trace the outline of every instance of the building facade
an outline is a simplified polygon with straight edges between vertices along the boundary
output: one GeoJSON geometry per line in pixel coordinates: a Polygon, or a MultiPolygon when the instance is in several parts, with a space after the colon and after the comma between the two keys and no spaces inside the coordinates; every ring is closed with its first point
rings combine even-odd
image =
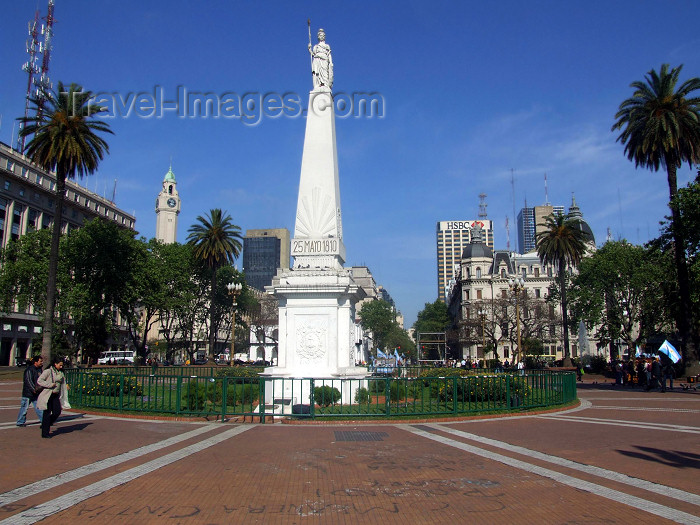
{"type": "Polygon", "coordinates": [[[247,285],[263,292],[266,286],[270,286],[278,268],[289,269],[290,265],[290,232],[285,228],[278,229],[257,229],[247,230],[243,240],[243,265],[247,285]]]}
{"type": "Polygon", "coordinates": [[[448,221],[441,221],[437,223],[436,232],[437,274],[438,299],[444,302],[446,297],[446,289],[454,274],[455,268],[460,262],[463,250],[471,241],[473,228],[479,227],[481,231],[486,245],[493,249],[494,245],[492,225],[491,220],[480,219],[478,220],[448,221]]]}
{"type": "MultiPolygon", "coordinates": [[[[563,359],[563,336],[561,326],[561,309],[558,301],[546,302],[550,287],[558,277],[557,268],[543,265],[534,249],[524,254],[490,249],[475,229],[470,243],[464,249],[454,277],[448,285],[447,302],[453,323],[451,342],[452,357],[459,359],[497,358],[514,362],[530,353],[526,346],[536,340],[542,346],[538,350],[545,359],[563,359]],[[514,279],[522,278],[522,289],[513,288],[514,279]],[[518,332],[521,340],[520,352],[518,352],[518,332]]],[[[584,327],[579,327],[579,333],[569,333],[571,357],[598,354],[598,341],[587,336],[584,327]]],[[[576,219],[585,236],[589,254],[595,252],[595,239],[573,196],[569,214],[576,219]]],[[[562,208],[549,206],[539,211],[538,218],[555,212],[564,213],[562,208]]],[[[566,272],[573,272],[575,268],[567,268],[566,272]]]]}
{"type": "MultiPolygon", "coordinates": [[[[5,248],[10,240],[17,239],[30,231],[51,228],[54,223],[56,203],[56,176],[37,167],[24,155],[0,141],[0,248],[5,248]]],[[[113,221],[125,228],[135,229],[135,217],[118,208],[113,202],[69,180],[66,183],[66,192],[61,229],[64,234],[81,227],[85,221],[99,217],[103,219],[113,221]]],[[[20,312],[0,312],[0,366],[14,365],[16,361],[30,357],[32,340],[41,338],[41,321],[32,311],[20,312]]]]}

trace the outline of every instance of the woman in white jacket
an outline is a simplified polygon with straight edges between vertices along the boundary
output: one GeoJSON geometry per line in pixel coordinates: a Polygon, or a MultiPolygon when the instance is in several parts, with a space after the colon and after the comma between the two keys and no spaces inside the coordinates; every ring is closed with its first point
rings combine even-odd
{"type": "Polygon", "coordinates": [[[42,438],[50,438],[50,426],[55,423],[61,413],[62,404],[61,399],[62,392],[66,391],[65,377],[62,371],[64,363],[60,357],[54,357],[52,361],[52,365],[41,374],[37,381],[38,385],[44,388],[39,395],[37,406],[44,411],[41,424],[41,434],[42,438]]]}

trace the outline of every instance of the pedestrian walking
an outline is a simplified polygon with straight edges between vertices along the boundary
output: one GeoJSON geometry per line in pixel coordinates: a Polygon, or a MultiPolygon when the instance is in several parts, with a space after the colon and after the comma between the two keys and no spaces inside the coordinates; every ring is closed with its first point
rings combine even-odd
{"type": "Polygon", "coordinates": [[[651,365],[651,388],[657,389],[661,387],[661,379],[662,375],[661,370],[661,365],[658,357],[655,357],[651,365]]]}
{"type": "Polygon", "coordinates": [[[63,360],[57,356],[52,361],[52,365],[42,373],[38,379],[38,385],[45,389],[39,394],[38,403],[38,407],[44,411],[43,414],[41,428],[41,434],[42,438],[50,438],[50,428],[56,421],[60,415],[62,408],[71,408],[68,402],[67,387],[63,370],[63,360]]]}
{"type": "Polygon", "coordinates": [[[668,379],[670,389],[673,390],[673,380],[675,377],[675,370],[672,363],[668,360],[662,368],[662,392],[666,392],[666,385],[668,379]]]}
{"type": "Polygon", "coordinates": [[[20,409],[17,419],[16,426],[21,427],[26,426],[26,417],[29,405],[31,403],[40,422],[42,421],[43,411],[36,406],[40,388],[37,381],[42,371],[43,361],[42,356],[34,356],[31,360],[24,372],[22,393],[20,409]]]}

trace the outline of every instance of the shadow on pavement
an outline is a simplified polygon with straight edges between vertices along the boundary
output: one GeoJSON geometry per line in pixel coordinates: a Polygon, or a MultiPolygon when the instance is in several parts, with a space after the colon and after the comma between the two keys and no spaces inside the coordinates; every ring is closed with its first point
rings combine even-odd
{"type": "Polygon", "coordinates": [[[666,465],[675,468],[682,468],[680,469],[691,468],[700,469],[700,455],[692,453],[680,451],[673,451],[648,447],[637,446],[638,452],[622,450],[617,450],[617,452],[625,456],[648,461],[652,461],[666,465]]]}
{"type": "Polygon", "coordinates": [[[67,426],[63,426],[52,429],[52,435],[58,435],[71,433],[75,431],[79,431],[84,430],[88,426],[93,424],[90,422],[75,424],[67,426]]]}

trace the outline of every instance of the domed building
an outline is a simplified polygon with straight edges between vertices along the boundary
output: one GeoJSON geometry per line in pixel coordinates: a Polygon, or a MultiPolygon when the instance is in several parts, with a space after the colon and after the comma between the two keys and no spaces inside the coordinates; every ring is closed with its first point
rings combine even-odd
{"type": "MultiPolygon", "coordinates": [[[[546,359],[554,360],[563,359],[563,338],[561,324],[561,310],[558,302],[547,303],[550,286],[557,280],[557,267],[542,264],[535,250],[523,254],[502,250],[494,250],[485,244],[477,227],[472,232],[472,240],[463,250],[461,259],[448,286],[446,301],[454,323],[448,343],[452,358],[475,360],[496,358],[514,363],[522,359],[528,354],[536,353],[546,359]],[[534,342],[541,346],[532,351],[526,346],[534,342]],[[518,337],[522,351],[518,352],[518,337]]],[[[595,238],[573,197],[569,212],[577,221],[586,238],[589,254],[595,250],[595,238]]],[[[573,358],[585,353],[597,353],[595,341],[577,338],[575,333],[570,335],[570,351],[573,358]],[[578,347],[582,340],[586,340],[584,349],[578,347]]]]}

